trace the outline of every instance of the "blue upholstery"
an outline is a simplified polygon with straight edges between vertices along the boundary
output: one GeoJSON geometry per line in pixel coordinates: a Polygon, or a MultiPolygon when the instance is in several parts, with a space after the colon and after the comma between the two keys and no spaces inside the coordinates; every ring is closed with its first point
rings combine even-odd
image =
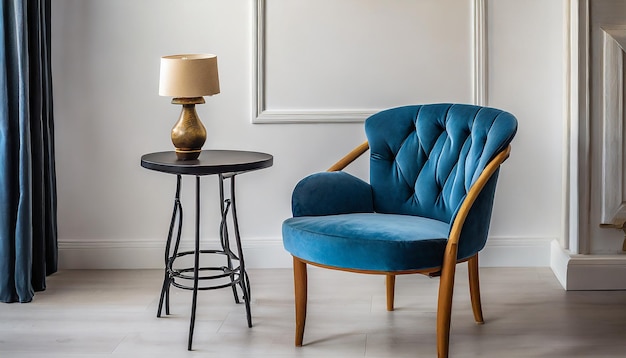
{"type": "MultiPolygon", "coordinates": [[[[370,148],[370,184],[344,172],[316,173],[302,180],[295,188],[292,197],[293,217],[283,222],[283,241],[285,249],[297,258],[320,264],[340,268],[370,271],[409,271],[440,267],[451,226],[466,195],[485,167],[496,155],[507,147],[516,133],[517,121],[513,115],[497,109],[470,105],[450,104],[433,104],[399,107],[380,112],[365,120],[365,130],[370,148]]],[[[461,232],[457,258],[462,259],[471,257],[484,247],[487,239],[497,178],[497,171],[491,178],[472,207],[461,232]]]]}
{"type": "Polygon", "coordinates": [[[371,213],[357,213],[353,214],[333,215],[317,217],[306,216],[289,219],[283,227],[283,236],[286,249],[294,256],[310,261],[330,266],[361,270],[394,271],[413,270],[417,268],[430,268],[440,266],[447,240],[449,225],[444,222],[417,216],[371,213]]]}
{"type": "Polygon", "coordinates": [[[293,197],[292,204],[292,211],[294,216],[313,216],[368,212],[374,212],[373,206],[371,186],[367,183],[353,176],[343,172],[322,172],[310,176],[300,181],[294,190],[299,194],[293,197]],[[317,200],[310,200],[314,198],[317,200]]]}

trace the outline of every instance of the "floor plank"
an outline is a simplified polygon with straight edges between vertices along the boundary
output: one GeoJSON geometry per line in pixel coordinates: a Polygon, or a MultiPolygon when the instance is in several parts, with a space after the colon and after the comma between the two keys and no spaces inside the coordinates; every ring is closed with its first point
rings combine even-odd
{"type": "MultiPolygon", "coordinates": [[[[435,338],[436,302],[438,280],[416,275],[397,277],[396,311],[386,312],[384,277],[372,276],[310,268],[308,316],[303,348],[293,347],[294,311],[291,269],[251,269],[253,328],[247,328],[244,304],[235,305],[231,289],[199,292],[193,351],[186,350],[191,301],[191,292],[172,288],[171,316],[156,318],[162,274],[161,270],[69,270],[59,272],[48,278],[48,290],[37,293],[33,302],[25,304],[0,304],[0,357],[7,357],[192,357],[204,356],[219,357],[436,357],[435,338]]],[[[481,268],[481,284],[485,325],[474,324],[468,293],[467,270],[461,265],[457,275],[453,308],[451,338],[451,357],[626,357],[626,291],[564,292],[548,268],[481,268]]]]}

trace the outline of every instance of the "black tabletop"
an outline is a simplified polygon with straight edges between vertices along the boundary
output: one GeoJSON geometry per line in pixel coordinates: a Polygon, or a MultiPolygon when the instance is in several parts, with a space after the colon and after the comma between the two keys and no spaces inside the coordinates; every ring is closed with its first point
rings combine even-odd
{"type": "Polygon", "coordinates": [[[236,173],[261,169],[273,166],[273,156],[267,153],[233,150],[203,150],[197,160],[178,160],[174,151],[159,152],[146,154],[141,157],[141,166],[148,169],[173,174],[204,175],[231,173],[236,173]]]}

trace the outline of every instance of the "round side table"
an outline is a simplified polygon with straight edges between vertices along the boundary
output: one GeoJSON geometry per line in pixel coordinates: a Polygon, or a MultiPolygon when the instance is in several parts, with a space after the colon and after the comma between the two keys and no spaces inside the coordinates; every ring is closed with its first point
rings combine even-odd
{"type": "Polygon", "coordinates": [[[245,268],[245,264],[238,225],[235,196],[235,177],[240,174],[273,166],[273,156],[265,153],[233,150],[203,150],[197,160],[178,160],[174,151],[157,152],[146,154],[141,157],[141,166],[148,169],[177,176],[174,206],[165,248],[165,273],[156,317],[161,317],[162,308],[165,307],[166,314],[169,315],[169,294],[171,286],[193,291],[188,344],[188,350],[192,350],[192,344],[198,291],[232,287],[235,302],[240,303],[237,291],[237,285],[242,290],[246,311],[248,326],[252,326],[250,307],[250,284],[245,268]],[[221,217],[219,230],[220,234],[220,249],[200,249],[200,176],[218,175],[219,181],[221,217]],[[183,207],[180,200],[183,175],[191,175],[196,177],[195,224],[195,245],[192,251],[179,251],[183,220],[183,207]],[[200,267],[200,254],[219,256],[225,260],[223,266],[200,267]],[[175,265],[175,260],[188,255],[193,255],[193,267],[180,268],[175,265]],[[236,245],[236,253],[231,248],[227,220],[230,212],[236,245]],[[230,181],[230,192],[226,192],[224,182],[230,181]]]}

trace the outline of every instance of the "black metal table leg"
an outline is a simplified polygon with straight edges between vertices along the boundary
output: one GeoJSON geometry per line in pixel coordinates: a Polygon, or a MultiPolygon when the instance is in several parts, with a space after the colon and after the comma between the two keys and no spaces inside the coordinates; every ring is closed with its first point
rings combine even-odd
{"type": "Polygon", "coordinates": [[[176,219],[178,216],[178,226],[177,235],[174,253],[176,253],[180,241],[182,226],[182,218],[183,214],[182,207],[180,200],[181,180],[181,175],[177,175],[177,183],[174,202],[174,206],[171,219],[166,245],[164,256],[164,278],[161,292],[159,302],[157,317],[161,317],[163,305],[165,302],[166,315],[170,315],[169,304],[169,297],[171,278],[168,268],[168,261],[171,255],[170,254],[171,244],[174,228],[176,223],[176,219]]]}
{"type": "Polygon", "coordinates": [[[195,230],[195,241],[194,264],[193,272],[194,274],[193,293],[191,314],[188,344],[188,350],[192,349],[193,332],[194,330],[198,288],[199,278],[199,267],[200,245],[200,177],[196,175],[196,207],[195,230]]]}
{"type": "Polygon", "coordinates": [[[251,313],[250,304],[251,294],[248,276],[245,268],[245,264],[238,223],[236,207],[235,190],[235,175],[230,177],[231,183],[230,188],[231,190],[230,197],[232,201],[232,215],[235,238],[238,250],[238,255],[240,267],[240,279],[239,283],[243,292],[243,296],[245,304],[248,327],[252,327],[251,313]]]}
{"type": "Polygon", "coordinates": [[[234,257],[232,252],[230,249],[230,245],[227,221],[228,214],[231,203],[231,199],[225,199],[224,181],[226,177],[222,174],[219,174],[219,183],[220,205],[221,218],[220,229],[220,244],[226,255],[227,264],[227,268],[232,272],[230,276],[235,303],[239,304],[240,302],[235,282],[235,274],[233,268],[233,263],[232,261],[234,257]]]}

